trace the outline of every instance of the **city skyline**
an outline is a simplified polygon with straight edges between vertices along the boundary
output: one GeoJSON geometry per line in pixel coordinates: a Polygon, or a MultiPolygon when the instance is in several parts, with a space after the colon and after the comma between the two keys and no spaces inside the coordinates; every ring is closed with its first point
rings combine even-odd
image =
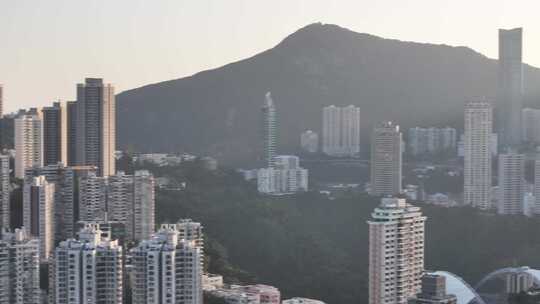
{"type": "Polygon", "coordinates": [[[81,10],[79,4],[62,1],[44,2],[19,1],[15,4],[5,4],[0,13],[0,33],[8,42],[4,49],[5,55],[0,60],[0,81],[4,86],[5,113],[33,105],[44,106],[55,100],[74,100],[70,85],[83,76],[95,75],[110,79],[115,85],[119,92],[148,84],[182,77],[246,58],[272,47],[299,28],[314,22],[332,23],[357,31],[393,39],[469,47],[491,58],[497,58],[497,28],[524,27],[524,41],[531,41],[524,45],[524,62],[540,67],[540,45],[532,41],[540,33],[535,26],[535,13],[539,4],[531,2],[516,6],[499,0],[497,5],[490,2],[493,8],[492,14],[482,14],[483,22],[478,23],[478,13],[485,9],[486,1],[479,1],[472,4],[461,1],[443,5],[427,1],[421,1],[405,5],[387,1],[374,5],[353,1],[331,4],[320,1],[256,3],[242,2],[232,4],[216,3],[211,1],[193,4],[164,1],[147,8],[140,1],[126,7],[124,0],[104,5],[96,3],[81,10]],[[236,26],[228,27],[216,26],[222,19],[234,15],[236,26]],[[100,26],[96,29],[73,20],[99,20],[100,26]],[[411,23],[409,14],[417,14],[420,21],[411,23]],[[461,22],[457,25],[449,19],[459,16],[461,22]],[[213,52],[216,45],[221,45],[219,54],[213,52]],[[380,23],[381,16],[386,16],[389,21],[380,23]],[[49,70],[55,70],[54,78],[50,76],[49,70]],[[202,25],[194,30],[192,24],[202,25]],[[36,90],[25,90],[29,85],[36,90]],[[433,24],[428,29],[424,26],[428,23],[433,24]],[[184,41],[194,41],[187,46],[184,41]],[[468,10],[461,9],[466,3],[468,10]],[[231,39],[239,43],[228,43],[231,39]],[[46,56],[51,60],[40,60],[46,56]]]}

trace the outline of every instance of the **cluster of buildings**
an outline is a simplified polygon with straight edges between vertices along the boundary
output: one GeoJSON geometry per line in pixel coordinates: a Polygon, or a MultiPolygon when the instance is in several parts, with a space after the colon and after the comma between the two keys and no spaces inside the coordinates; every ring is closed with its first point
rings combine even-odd
{"type": "Polygon", "coordinates": [[[256,169],[257,188],[260,193],[271,195],[284,195],[308,191],[308,170],[300,167],[300,161],[299,157],[291,155],[277,155],[277,118],[276,107],[269,91],[265,97],[265,102],[262,111],[263,132],[262,136],[263,140],[263,155],[266,168],[256,169]]]}
{"type": "Polygon", "coordinates": [[[408,130],[407,146],[409,154],[413,156],[434,155],[445,153],[455,153],[457,148],[457,134],[456,129],[448,127],[442,128],[434,128],[436,127],[425,128],[415,127],[408,130]]]}

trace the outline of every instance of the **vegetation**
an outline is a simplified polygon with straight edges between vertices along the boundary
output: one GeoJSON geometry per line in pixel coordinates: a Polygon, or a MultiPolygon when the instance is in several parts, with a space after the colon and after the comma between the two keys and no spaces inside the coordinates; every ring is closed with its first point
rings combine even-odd
{"type": "MultiPolygon", "coordinates": [[[[368,266],[368,231],[366,222],[379,200],[362,195],[347,193],[333,201],[316,193],[307,193],[295,196],[274,198],[260,196],[253,185],[242,180],[240,176],[230,171],[205,171],[192,162],[177,168],[162,169],[161,173],[188,183],[184,191],[157,191],[157,202],[158,222],[172,222],[180,218],[191,218],[204,224],[208,239],[209,271],[223,274],[228,282],[261,283],[271,284],[281,289],[285,297],[296,296],[318,298],[330,303],[358,303],[367,300],[368,266]]],[[[540,230],[540,220],[521,217],[504,217],[482,214],[471,208],[457,208],[449,209],[422,205],[424,213],[428,216],[426,231],[426,269],[445,270],[458,274],[473,285],[484,275],[497,268],[516,265],[540,266],[540,235],[535,232],[540,230]]]]}

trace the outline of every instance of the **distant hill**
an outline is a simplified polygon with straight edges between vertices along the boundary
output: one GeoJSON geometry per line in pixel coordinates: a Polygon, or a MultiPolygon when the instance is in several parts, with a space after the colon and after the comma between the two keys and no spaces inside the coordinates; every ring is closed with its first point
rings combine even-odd
{"type": "MultiPolygon", "coordinates": [[[[119,147],[144,151],[183,151],[214,156],[230,164],[247,164],[256,159],[259,143],[259,128],[260,110],[266,91],[271,91],[276,104],[279,117],[279,153],[293,152],[299,144],[299,134],[306,129],[321,130],[321,108],[325,105],[358,105],[361,109],[362,142],[367,145],[372,124],[381,120],[395,120],[405,128],[418,125],[448,125],[461,128],[463,104],[468,99],[482,97],[493,99],[495,94],[497,62],[468,48],[397,41],[354,32],[337,26],[317,23],[309,25],[292,34],[275,47],[250,58],[212,70],[201,72],[190,77],[153,84],[121,93],[117,96],[118,130],[119,147]]],[[[527,66],[525,70],[527,104],[540,104],[540,69],[527,66]]]]}

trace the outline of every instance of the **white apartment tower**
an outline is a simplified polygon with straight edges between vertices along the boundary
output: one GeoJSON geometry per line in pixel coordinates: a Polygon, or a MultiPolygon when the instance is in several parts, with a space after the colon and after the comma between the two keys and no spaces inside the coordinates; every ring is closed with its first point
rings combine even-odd
{"type": "Polygon", "coordinates": [[[60,243],[55,252],[53,272],[53,279],[50,283],[54,289],[52,293],[53,303],[60,304],[119,304],[123,303],[123,250],[116,240],[111,240],[102,236],[102,232],[94,225],[88,224],[79,233],[79,239],[69,239],[60,243]]]}
{"type": "Polygon", "coordinates": [[[499,185],[498,194],[498,203],[497,210],[499,214],[506,215],[523,215],[524,211],[523,200],[525,192],[525,155],[512,152],[499,155],[498,176],[499,185]]]}
{"type": "Polygon", "coordinates": [[[424,269],[424,229],[426,217],[422,215],[420,208],[406,203],[405,199],[391,198],[383,198],[380,206],[373,211],[371,220],[368,221],[369,229],[369,304],[406,304],[408,299],[414,296],[420,291],[421,279],[424,269]]]}
{"type": "Polygon", "coordinates": [[[318,151],[319,141],[319,137],[317,133],[311,130],[305,130],[301,135],[300,141],[301,143],[301,147],[304,152],[313,153],[317,153],[318,151]]]}
{"type": "Polygon", "coordinates": [[[257,173],[257,177],[258,191],[262,193],[273,195],[280,195],[306,191],[308,190],[308,170],[300,167],[300,162],[298,156],[288,155],[280,155],[275,157],[274,158],[274,167],[259,169],[257,173]]]}
{"type": "Polygon", "coordinates": [[[268,168],[272,168],[275,155],[276,155],[277,133],[276,108],[271,95],[271,92],[267,92],[265,96],[265,102],[262,108],[262,116],[263,146],[264,160],[266,163],[268,168]]]}
{"type": "Polygon", "coordinates": [[[360,152],[360,108],[352,105],[344,107],[337,107],[334,105],[323,107],[323,153],[332,156],[350,156],[348,157],[357,156],[360,152]]]}
{"type": "Polygon", "coordinates": [[[48,182],[44,175],[38,177],[34,177],[29,180],[25,180],[23,192],[23,225],[28,231],[31,237],[39,238],[40,248],[39,256],[42,262],[47,262],[54,248],[55,227],[54,216],[55,184],[48,182]]]}
{"type": "Polygon", "coordinates": [[[42,130],[42,120],[36,115],[22,115],[14,119],[14,143],[16,152],[15,159],[15,177],[23,179],[25,169],[35,166],[39,167],[43,165],[43,150],[42,139],[43,135],[42,130]]]}
{"type": "Polygon", "coordinates": [[[24,229],[16,229],[13,234],[3,230],[0,242],[0,303],[13,304],[41,304],[40,296],[39,259],[39,240],[30,238],[24,229]]]}
{"type": "Polygon", "coordinates": [[[0,154],[0,229],[10,229],[10,167],[10,160],[8,155],[4,155],[0,154]]]}
{"type": "Polygon", "coordinates": [[[535,203],[534,212],[536,215],[540,215],[540,160],[536,160],[535,162],[535,166],[534,187],[534,191],[535,203]]]}
{"type": "Polygon", "coordinates": [[[490,145],[490,139],[492,131],[492,105],[487,101],[474,101],[465,103],[464,132],[464,203],[483,210],[491,209],[491,181],[492,173],[490,145]]]}
{"type": "Polygon", "coordinates": [[[77,84],[76,127],[76,161],[78,165],[91,166],[98,167],[98,176],[108,176],[116,173],[114,155],[116,147],[116,139],[115,102],[114,87],[110,84],[104,84],[103,79],[93,78],[87,78],[84,84],[77,84]]]}
{"type": "Polygon", "coordinates": [[[132,297],[134,304],[164,304],[168,303],[181,304],[202,304],[202,277],[203,273],[202,264],[203,255],[202,248],[198,246],[196,241],[183,239],[177,225],[170,225],[164,224],[156,234],[149,240],[142,241],[137,247],[131,250],[132,260],[132,272],[133,276],[132,297]]]}
{"type": "Polygon", "coordinates": [[[402,135],[399,126],[389,121],[380,124],[375,127],[372,134],[371,143],[371,195],[394,195],[399,194],[402,190],[402,135]]]}

